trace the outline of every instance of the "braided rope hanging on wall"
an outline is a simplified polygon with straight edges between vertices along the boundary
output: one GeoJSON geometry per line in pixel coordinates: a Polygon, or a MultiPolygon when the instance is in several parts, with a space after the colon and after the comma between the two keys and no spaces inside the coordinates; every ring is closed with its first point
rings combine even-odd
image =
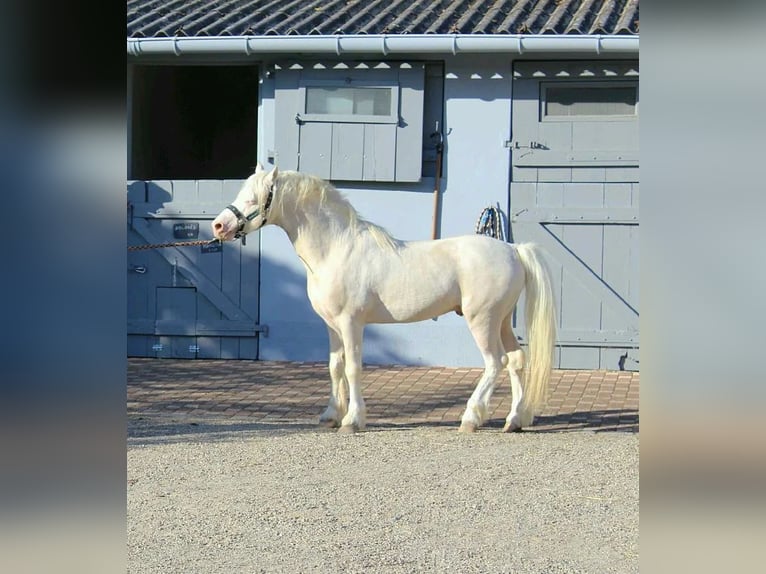
{"type": "Polygon", "coordinates": [[[477,221],[476,228],[476,233],[478,234],[485,235],[504,241],[501,217],[499,209],[492,207],[487,207],[482,212],[477,221]]]}

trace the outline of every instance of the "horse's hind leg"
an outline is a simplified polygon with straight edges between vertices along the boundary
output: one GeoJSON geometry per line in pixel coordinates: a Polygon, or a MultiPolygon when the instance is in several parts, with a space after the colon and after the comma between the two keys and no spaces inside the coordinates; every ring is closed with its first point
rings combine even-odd
{"type": "Polygon", "coordinates": [[[348,389],[344,371],[345,367],[343,343],[339,335],[333,329],[328,326],[329,339],[330,343],[329,362],[329,370],[331,381],[331,393],[327,407],[320,417],[320,424],[334,428],[340,426],[341,422],[347,411],[348,395],[348,389]]]}
{"type": "Polygon", "coordinates": [[[524,409],[522,380],[525,356],[512,330],[510,314],[503,322],[501,326],[501,336],[507,359],[507,369],[511,379],[512,403],[510,412],[506,419],[503,431],[508,432],[520,431],[522,427],[528,425],[532,422],[524,409]]]}
{"type": "Polygon", "coordinates": [[[462,416],[460,430],[462,432],[473,432],[485,422],[488,417],[488,407],[497,379],[505,363],[506,359],[501,340],[499,322],[493,317],[484,315],[479,317],[466,315],[470,330],[484,359],[485,367],[484,373],[467,403],[466,408],[462,416]]]}

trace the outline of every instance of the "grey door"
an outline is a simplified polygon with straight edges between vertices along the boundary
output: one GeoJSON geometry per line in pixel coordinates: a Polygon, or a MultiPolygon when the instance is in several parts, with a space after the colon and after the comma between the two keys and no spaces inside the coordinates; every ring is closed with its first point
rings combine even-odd
{"type": "MultiPolygon", "coordinates": [[[[557,364],[560,368],[614,369],[637,370],[639,338],[639,285],[638,62],[589,62],[545,63],[523,62],[514,67],[511,152],[510,219],[513,242],[532,241],[544,246],[553,276],[558,307],[559,334],[557,364]]],[[[519,330],[523,333],[521,310],[519,330]]]]}
{"type": "MultiPolygon", "coordinates": [[[[259,236],[248,236],[246,245],[239,241],[221,245],[176,247],[128,252],[128,355],[142,357],[257,359],[258,353],[258,338],[264,329],[258,324],[259,236]]],[[[173,181],[131,182],[128,186],[128,245],[133,246],[199,239],[211,239],[210,222],[236,194],[242,181],[173,181]]]]}

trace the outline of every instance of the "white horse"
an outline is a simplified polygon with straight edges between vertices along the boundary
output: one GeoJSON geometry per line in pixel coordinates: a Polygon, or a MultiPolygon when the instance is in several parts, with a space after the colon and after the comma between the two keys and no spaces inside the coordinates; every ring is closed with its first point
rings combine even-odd
{"type": "Polygon", "coordinates": [[[407,242],[395,239],[382,228],[362,218],[351,205],[332,185],[318,178],[292,171],[264,171],[260,164],[244,184],[233,203],[223,210],[212,223],[214,236],[223,242],[257,230],[268,222],[284,229],[306,269],[308,296],[315,311],[327,324],[330,344],[329,369],[332,385],[328,408],[320,415],[320,423],[339,428],[339,432],[355,432],[366,427],[366,411],[361,389],[363,329],[366,324],[422,321],[453,311],[464,317],[484,360],[485,370],[463,412],[460,431],[473,432],[487,420],[490,399],[503,366],[507,368],[511,379],[512,403],[503,431],[517,431],[528,425],[545,402],[556,334],[554,305],[551,284],[536,247],[531,244],[510,244],[486,236],[472,235],[436,240],[407,242]],[[526,314],[529,342],[525,374],[525,355],[512,330],[511,317],[521,293],[526,288],[526,314]]]}

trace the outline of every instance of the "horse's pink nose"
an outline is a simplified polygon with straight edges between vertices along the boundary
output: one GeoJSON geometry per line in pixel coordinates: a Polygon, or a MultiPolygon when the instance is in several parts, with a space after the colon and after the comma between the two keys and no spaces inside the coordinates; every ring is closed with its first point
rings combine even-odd
{"type": "Polygon", "coordinates": [[[219,232],[223,230],[223,224],[220,222],[215,222],[213,225],[214,230],[217,232],[219,232]]]}

